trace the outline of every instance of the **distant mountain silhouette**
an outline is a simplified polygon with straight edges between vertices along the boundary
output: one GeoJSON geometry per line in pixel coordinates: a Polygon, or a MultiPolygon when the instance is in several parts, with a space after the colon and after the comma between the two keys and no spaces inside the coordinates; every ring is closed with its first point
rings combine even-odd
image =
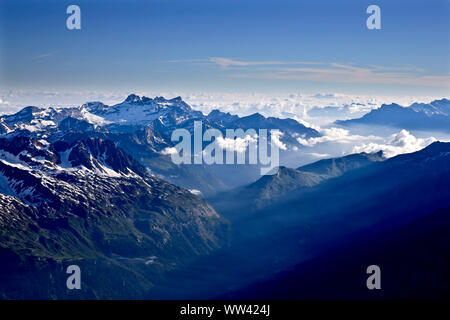
{"type": "Polygon", "coordinates": [[[448,132],[450,127],[450,100],[446,99],[432,101],[428,104],[422,103],[415,103],[407,107],[403,107],[397,104],[392,104],[388,105],[384,104],[378,109],[372,110],[361,118],[349,120],[339,120],[335,123],[343,126],[360,125],[380,125],[393,127],[410,130],[432,130],[448,132]]]}

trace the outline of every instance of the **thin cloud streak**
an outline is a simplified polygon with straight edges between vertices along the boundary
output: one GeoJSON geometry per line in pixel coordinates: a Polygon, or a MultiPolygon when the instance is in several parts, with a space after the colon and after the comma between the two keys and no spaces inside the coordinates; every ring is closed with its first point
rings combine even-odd
{"type": "MultiPolygon", "coordinates": [[[[360,67],[349,64],[345,64],[333,62],[331,63],[322,63],[323,68],[313,67],[314,66],[304,67],[279,67],[253,68],[251,73],[231,74],[228,76],[239,78],[267,79],[274,80],[297,80],[323,82],[346,83],[362,83],[393,84],[422,86],[450,87],[450,75],[428,75],[419,73],[419,69],[400,69],[395,67],[391,68],[378,66],[360,67]],[[399,72],[399,70],[403,70],[406,72],[399,72]]],[[[247,66],[252,65],[247,63],[247,66]]]]}
{"type": "Polygon", "coordinates": [[[411,66],[384,66],[369,64],[362,66],[358,66],[353,63],[325,62],[313,61],[258,61],[240,60],[223,57],[211,57],[207,59],[175,60],[166,61],[173,63],[207,63],[217,65],[225,72],[233,72],[226,76],[233,78],[239,78],[273,80],[292,80],[322,82],[343,83],[389,84],[420,86],[441,87],[450,87],[450,75],[445,74],[441,75],[426,75],[424,69],[411,66]],[[240,69],[246,73],[238,73],[240,69]],[[295,65],[304,65],[297,67],[295,65]]]}
{"type": "Polygon", "coordinates": [[[355,72],[350,72],[328,69],[330,70],[318,69],[304,68],[301,70],[290,70],[271,73],[236,74],[228,76],[238,78],[264,79],[273,80],[297,80],[323,82],[346,83],[362,83],[385,84],[395,84],[404,85],[425,86],[450,87],[450,76],[416,76],[392,73],[355,72]]]}
{"type": "Polygon", "coordinates": [[[44,53],[40,55],[33,58],[35,60],[44,58],[53,56],[59,53],[59,51],[54,51],[52,52],[44,53]]]}
{"type": "Polygon", "coordinates": [[[300,61],[244,61],[221,57],[212,57],[208,60],[224,68],[232,66],[241,67],[251,66],[274,65],[294,65],[298,64],[313,65],[320,65],[325,63],[320,62],[300,61]]]}

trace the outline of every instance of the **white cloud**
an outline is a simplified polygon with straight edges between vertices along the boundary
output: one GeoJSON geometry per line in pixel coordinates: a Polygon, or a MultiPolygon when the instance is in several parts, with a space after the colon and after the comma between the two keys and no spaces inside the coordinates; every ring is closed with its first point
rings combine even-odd
{"type": "Polygon", "coordinates": [[[165,155],[170,155],[175,154],[177,153],[177,149],[174,147],[168,147],[164,149],[160,152],[165,155]]]}
{"type": "Polygon", "coordinates": [[[213,57],[209,60],[223,67],[234,66],[248,66],[250,63],[242,61],[239,61],[227,58],[215,57],[213,57]]]}
{"type": "Polygon", "coordinates": [[[305,94],[294,93],[288,94],[276,94],[256,93],[252,94],[238,93],[196,93],[173,91],[175,92],[144,92],[140,91],[132,92],[128,91],[118,92],[88,92],[84,91],[64,92],[30,91],[0,91],[0,114],[16,112],[26,106],[32,105],[42,107],[50,107],[79,106],[90,101],[100,101],[106,104],[111,105],[121,102],[131,93],[150,97],[161,96],[168,98],[180,96],[195,109],[207,114],[215,109],[241,116],[246,116],[258,112],[267,117],[292,118],[307,126],[315,128],[332,122],[338,119],[342,120],[360,116],[384,103],[397,103],[401,105],[409,105],[414,102],[428,102],[441,97],[385,96],[350,95],[335,93],[305,94]],[[324,112],[317,112],[327,107],[337,109],[331,114],[324,112]],[[308,114],[314,108],[316,116],[308,114]]]}
{"type": "Polygon", "coordinates": [[[383,96],[351,95],[335,93],[307,94],[292,93],[290,94],[275,94],[255,93],[251,94],[239,93],[188,93],[186,94],[178,93],[175,95],[181,95],[185,101],[191,105],[194,109],[199,110],[206,114],[216,109],[241,116],[246,116],[257,112],[267,117],[270,116],[281,118],[292,118],[310,127],[323,126],[331,123],[337,120],[344,120],[362,116],[373,109],[378,108],[384,103],[395,103],[406,106],[416,102],[422,102],[427,103],[433,100],[443,98],[441,97],[403,96],[399,97],[393,96],[383,96]],[[314,112],[310,113],[314,108],[314,112]]]}
{"type": "Polygon", "coordinates": [[[271,135],[271,139],[274,144],[279,148],[283,150],[287,150],[287,145],[282,142],[281,142],[280,138],[282,137],[284,133],[278,130],[272,130],[270,131],[271,135]]]}
{"type": "Polygon", "coordinates": [[[314,157],[321,158],[328,158],[332,156],[330,154],[322,153],[307,153],[310,155],[314,157]]]}
{"type": "Polygon", "coordinates": [[[333,127],[334,128],[320,129],[319,131],[323,136],[306,139],[300,137],[296,140],[302,145],[308,147],[312,147],[319,143],[329,142],[346,143],[353,143],[358,141],[367,140],[379,140],[383,138],[375,136],[370,136],[354,135],[350,134],[349,130],[333,127]]]}
{"type": "Polygon", "coordinates": [[[234,139],[220,136],[215,139],[215,144],[216,142],[217,146],[223,150],[231,151],[234,152],[241,153],[245,152],[250,142],[256,143],[257,142],[256,138],[258,137],[253,137],[249,135],[248,135],[243,138],[238,137],[234,139]]]}
{"type": "Polygon", "coordinates": [[[112,92],[89,91],[57,92],[29,90],[6,91],[0,91],[0,101],[4,101],[0,105],[0,114],[8,114],[17,112],[27,106],[50,107],[69,107],[80,106],[87,102],[96,101],[100,101],[106,104],[112,105],[123,101],[130,92],[112,92]]]}
{"type": "Polygon", "coordinates": [[[198,196],[202,196],[202,192],[200,190],[194,189],[189,189],[189,191],[193,194],[198,196]]]}
{"type": "Polygon", "coordinates": [[[434,142],[437,141],[434,137],[430,137],[425,139],[416,137],[406,130],[403,129],[399,132],[392,135],[386,139],[383,143],[379,144],[373,142],[366,144],[362,144],[353,148],[353,152],[356,153],[364,152],[371,153],[383,150],[384,155],[389,158],[401,154],[414,152],[422,149],[434,142]]]}
{"type": "Polygon", "coordinates": [[[0,97],[0,115],[5,114],[13,113],[19,110],[18,109],[18,108],[13,106],[7,101],[4,98],[0,97]]]}

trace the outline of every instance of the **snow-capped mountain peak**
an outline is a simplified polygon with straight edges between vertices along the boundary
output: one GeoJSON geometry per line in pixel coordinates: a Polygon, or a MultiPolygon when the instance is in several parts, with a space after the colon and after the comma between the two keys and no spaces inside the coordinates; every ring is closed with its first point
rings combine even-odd
{"type": "Polygon", "coordinates": [[[159,118],[171,116],[175,114],[183,120],[201,116],[201,112],[195,111],[179,97],[171,99],[167,99],[163,97],[150,98],[143,96],[141,97],[131,93],[123,102],[112,106],[107,106],[97,102],[93,102],[83,105],[89,113],[101,117],[109,123],[114,123],[136,125],[145,125],[159,118]]]}

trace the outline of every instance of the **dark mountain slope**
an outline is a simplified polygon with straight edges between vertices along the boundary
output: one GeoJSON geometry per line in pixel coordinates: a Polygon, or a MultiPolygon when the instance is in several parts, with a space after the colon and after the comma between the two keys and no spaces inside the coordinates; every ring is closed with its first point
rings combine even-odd
{"type": "MultiPolygon", "coordinates": [[[[244,208],[236,213],[233,225],[233,241],[230,247],[215,253],[211,259],[205,258],[190,266],[188,270],[171,276],[179,284],[165,283],[164,287],[188,288],[196,283],[196,292],[191,296],[196,298],[220,296],[227,292],[237,292],[253,283],[273,279],[281,272],[298,268],[316,259],[325,259],[349,245],[364,243],[365,239],[376,239],[378,235],[382,235],[417,222],[418,227],[433,211],[443,210],[447,213],[450,206],[450,144],[437,142],[420,151],[395,157],[387,160],[349,171],[338,177],[326,181],[283,200],[249,213],[244,208]],[[215,274],[203,281],[203,274],[215,274]]],[[[430,257],[445,264],[448,254],[446,238],[442,244],[435,244],[439,251],[433,253],[433,242],[442,241],[432,237],[434,233],[432,225],[438,227],[441,218],[431,219],[429,224],[424,223],[426,243],[430,246],[419,250],[430,250],[430,257]]],[[[361,278],[366,279],[365,270],[369,264],[378,264],[370,258],[362,262],[364,270],[357,266],[358,272],[356,280],[359,286],[361,278]]],[[[408,286],[394,288],[390,296],[408,296],[408,286]]],[[[410,275],[426,270],[424,264],[410,265],[410,275]]],[[[320,276],[325,276],[332,266],[327,265],[320,269],[316,263],[311,269],[318,269],[320,276]]],[[[323,290],[334,290],[336,282],[327,287],[325,281],[319,282],[323,290]]],[[[364,253],[353,251],[354,261],[359,262],[358,257],[366,257],[364,253]]],[[[354,297],[354,292],[342,290],[343,296],[354,297]]],[[[411,245],[419,244],[412,232],[411,245]]],[[[307,297],[307,292],[300,289],[297,295],[307,297]]],[[[403,250],[401,248],[386,254],[395,255],[403,250]]],[[[302,279],[308,289],[314,285],[302,279]]],[[[166,297],[174,297],[174,293],[165,291],[166,297]]],[[[445,229],[436,233],[441,236],[446,233],[445,229]]],[[[442,227],[446,226],[447,220],[442,218],[442,227]]],[[[331,273],[331,277],[339,277],[338,273],[331,273]]],[[[312,290],[311,299],[318,292],[312,290]]],[[[431,288],[437,283],[429,281],[431,288]]],[[[413,257],[412,263],[421,257],[413,257]]],[[[427,280],[421,276],[422,283],[427,280]]],[[[378,247],[376,242],[372,247],[378,247]]]]}
{"type": "Polygon", "coordinates": [[[217,249],[227,241],[228,225],[206,202],[187,191],[146,174],[143,166],[117,148],[113,142],[93,139],[77,142],[72,145],[63,143],[42,145],[38,140],[29,138],[17,138],[11,141],[1,140],[0,163],[0,255],[2,262],[0,269],[0,297],[5,298],[124,298],[138,297],[151,288],[153,282],[169,270],[180,267],[195,256],[207,254],[217,249]],[[65,268],[71,264],[81,265],[83,273],[83,290],[69,292],[65,286],[65,268]]]}
{"type": "Polygon", "coordinates": [[[359,234],[358,241],[351,241],[333,250],[329,250],[320,257],[296,266],[289,270],[276,275],[270,280],[252,285],[239,291],[230,293],[222,297],[229,299],[379,299],[450,299],[450,229],[450,206],[429,214],[409,224],[379,232],[365,230],[359,234]],[[369,276],[366,272],[367,266],[377,264],[381,270],[381,290],[367,290],[366,281],[369,276]]]}
{"type": "Polygon", "coordinates": [[[221,193],[209,200],[217,210],[230,218],[238,218],[240,212],[248,213],[259,209],[290,196],[292,193],[297,194],[323,182],[328,179],[339,176],[348,171],[367,166],[376,162],[383,161],[382,152],[371,154],[363,153],[357,154],[353,154],[338,158],[320,160],[311,164],[295,169],[280,167],[277,174],[264,176],[255,182],[247,186],[227,192],[221,193]]]}
{"type": "Polygon", "coordinates": [[[371,164],[374,162],[382,161],[385,160],[383,156],[382,151],[376,153],[370,154],[365,153],[353,154],[337,158],[325,159],[297,168],[300,171],[331,176],[333,177],[341,175],[346,172],[355,169],[371,164]]]}

